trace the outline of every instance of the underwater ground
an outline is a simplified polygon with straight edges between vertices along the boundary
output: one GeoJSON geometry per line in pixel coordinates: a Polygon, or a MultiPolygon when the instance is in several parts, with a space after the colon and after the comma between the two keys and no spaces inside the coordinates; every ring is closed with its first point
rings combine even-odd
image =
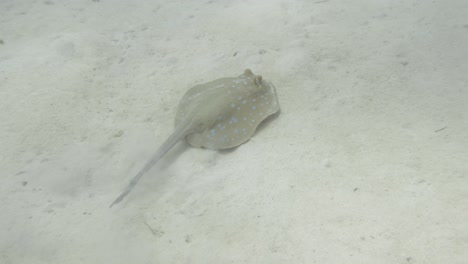
{"type": "Polygon", "coordinates": [[[27,1],[1,0],[0,8],[0,263],[423,263],[468,263],[468,2],[464,0],[432,1],[259,0],[253,1],[205,0],[127,1],[123,0],[27,1]],[[281,113],[265,121],[248,142],[231,151],[217,151],[193,148],[180,142],[146,175],[124,201],[110,209],[109,205],[172,132],[178,103],[185,92],[192,86],[226,76],[237,76],[247,68],[276,85],[281,113]]]}

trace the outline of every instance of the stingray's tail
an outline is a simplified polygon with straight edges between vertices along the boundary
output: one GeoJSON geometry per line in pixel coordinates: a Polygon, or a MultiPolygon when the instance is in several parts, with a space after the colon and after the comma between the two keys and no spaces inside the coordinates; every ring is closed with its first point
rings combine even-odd
{"type": "Polygon", "coordinates": [[[116,204],[120,202],[128,195],[138,182],[144,174],[150,170],[173,146],[180,140],[190,133],[191,129],[191,125],[190,125],[176,129],[157,151],[153,156],[145,165],[141,171],[135,176],[131,180],[130,182],[124,190],[114,201],[110,206],[111,207],[116,204]]]}

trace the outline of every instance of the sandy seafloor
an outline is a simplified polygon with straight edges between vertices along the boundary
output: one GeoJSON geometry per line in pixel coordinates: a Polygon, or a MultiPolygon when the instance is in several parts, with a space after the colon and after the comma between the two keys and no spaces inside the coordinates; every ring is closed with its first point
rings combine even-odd
{"type": "Polygon", "coordinates": [[[343,0],[307,1],[266,0],[260,1],[111,1],[107,0],[67,1],[50,0],[32,1],[1,0],[0,5],[0,213],[0,263],[404,263],[468,263],[468,2],[464,0],[436,1],[347,1],[343,0]],[[221,152],[192,148],[181,142],[146,176],[124,202],[110,209],[109,204],[173,130],[173,122],[178,102],[189,87],[221,77],[239,75],[247,67],[276,85],[282,113],[263,124],[251,140],[233,151],[221,152]]]}

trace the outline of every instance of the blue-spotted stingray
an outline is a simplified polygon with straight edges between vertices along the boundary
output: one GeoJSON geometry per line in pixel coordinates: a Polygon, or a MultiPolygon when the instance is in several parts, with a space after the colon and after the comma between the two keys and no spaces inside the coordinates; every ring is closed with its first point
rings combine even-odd
{"type": "Polygon", "coordinates": [[[130,183],[110,206],[111,207],[121,201],[127,196],[144,174],[154,166],[176,143],[185,138],[188,143],[194,147],[220,150],[236,147],[246,142],[251,138],[259,124],[269,116],[280,110],[275,88],[272,83],[265,80],[259,75],[255,75],[248,68],[244,73],[236,77],[226,77],[203,84],[197,85],[188,90],[179,103],[175,119],[175,130],[156,152],[139,173],[131,179],[130,183]]]}

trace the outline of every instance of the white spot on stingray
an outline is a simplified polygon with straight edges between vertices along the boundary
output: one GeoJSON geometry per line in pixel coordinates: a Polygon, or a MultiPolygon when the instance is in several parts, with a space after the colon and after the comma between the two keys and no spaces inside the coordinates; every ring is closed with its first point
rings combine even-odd
{"type": "Polygon", "coordinates": [[[211,129],[211,136],[215,136],[216,132],[216,130],[215,129],[211,129]]]}
{"type": "Polygon", "coordinates": [[[231,117],[231,121],[235,123],[237,123],[238,119],[235,117],[231,117]]]}
{"type": "Polygon", "coordinates": [[[245,100],[243,100],[242,103],[245,104],[248,102],[245,100]]]}
{"type": "Polygon", "coordinates": [[[237,107],[237,110],[240,110],[240,107],[237,107]]]}
{"type": "Polygon", "coordinates": [[[243,120],[246,121],[248,119],[245,117],[243,117],[243,120]]]}
{"type": "Polygon", "coordinates": [[[233,108],[236,106],[233,102],[230,106],[233,108]]]}
{"type": "Polygon", "coordinates": [[[242,96],[238,96],[238,100],[242,100],[242,96]]]}
{"type": "Polygon", "coordinates": [[[220,115],[218,115],[217,120],[221,120],[222,118],[222,116],[220,115]]]}
{"type": "Polygon", "coordinates": [[[256,106],[252,106],[252,110],[256,110],[256,106]]]}
{"type": "Polygon", "coordinates": [[[234,129],[234,133],[237,134],[238,133],[238,129],[234,129]]]}
{"type": "Polygon", "coordinates": [[[257,102],[256,101],[255,97],[254,99],[252,99],[253,102],[257,102]]]}

